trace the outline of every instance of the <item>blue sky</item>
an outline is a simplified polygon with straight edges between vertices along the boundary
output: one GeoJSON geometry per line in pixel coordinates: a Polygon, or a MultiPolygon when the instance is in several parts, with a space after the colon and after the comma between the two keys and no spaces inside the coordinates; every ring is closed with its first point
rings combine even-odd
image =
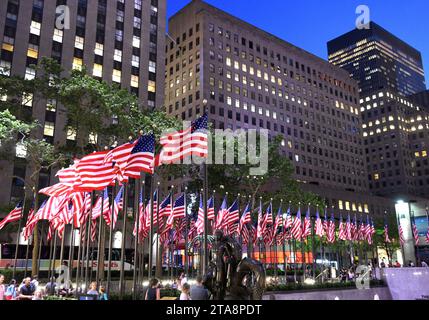
{"type": "MultiPolygon", "coordinates": [[[[205,0],[209,3],[289,42],[323,58],[327,58],[326,42],[354,28],[357,16],[355,12],[357,6],[364,4],[370,7],[371,19],[398,37],[411,45],[421,52],[426,73],[426,83],[429,84],[429,0],[301,0],[297,1],[287,0],[205,0]]],[[[187,4],[190,0],[168,0],[168,16],[172,15],[187,4]]]]}

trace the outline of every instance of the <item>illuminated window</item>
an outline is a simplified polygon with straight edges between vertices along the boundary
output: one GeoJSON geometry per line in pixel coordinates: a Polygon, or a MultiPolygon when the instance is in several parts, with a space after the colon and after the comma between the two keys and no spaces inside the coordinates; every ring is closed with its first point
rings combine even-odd
{"type": "Polygon", "coordinates": [[[28,80],[33,80],[35,77],[36,73],[35,69],[33,69],[28,67],[26,68],[25,79],[28,80]]]}
{"type": "Polygon", "coordinates": [[[365,213],[369,213],[368,204],[364,204],[364,211],[365,213]]]}
{"type": "Polygon", "coordinates": [[[420,157],[420,152],[415,152],[415,157],[420,157]]]}
{"type": "Polygon", "coordinates": [[[30,107],[32,107],[33,103],[33,94],[31,93],[23,93],[22,100],[22,105],[30,107]]]}
{"type": "Polygon", "coordinates": [[[68,127],[67,130],[67,140],[70,140],[75,141],[76,139],[76,130],[70,127],[68,127]]]}
{"type": "Polygon", "coordinates": [[[361,212],[363,211],[362,206],[359,202],[358,207],[358,211],[361,212]]]}
{"type": "Polygon", "coordinates": [[[93,133],[90,133],[88,139],[89,143],[92,144],[97,144],[98,139],[98,135],[93,133]]]}
{"type": "Polygon", "coordinates": [[[139,77],[135,75],[132,75],[131,78],[131,87],[138,88],[139,86],[139,77]]]}
{"type": "Polygon", "coordinates": [[[352,209],[353,211],[357,211],[356,204],[357,203],[352,203],[352,209]]]}
{"type": "Polygon", "coordinates": [[[18,142],[16,145],[16,157],[21,158],[26,158],[27,154],[27,151],[24,143],[18,142]]]}
{"type": "Polygon", "coordinates": [[[119,70],[113,69],[112,77],[112,81],[115,82],[120,83],[121,81],[121,71],[119,70]]]}
{"type": "Polygon", "coordinates": [[[156,73],[156,62],[150,61],[149,62],[149,72],[156,73]]]}
{"type": "Polygon", "coordinates": [[[55,112],[56,110],[56,105],[57,103],[55,99],[49,99],[47,100],[46,109],[48,111],[55,112]]]}
{"type": "Polygon", "coordinates": [[[374,176],[374,180],[379,180],[379,178],[380,178],[378,173],[375,173],[374,176]]]}
{"type": "Polygon", "coordinates": [[[138,68],[139,68],[140,64],[140,60],[139,56],[137,56],[133,55],[132,58],[132,66],[138,68]]]}
{"type": "Polygon", "coordinates": [[[232,62],[231,63],[231,58],[227,57],[226,60],[226,65],[230,67],[232,62]]]}
{"type": "Polygon", "coordinates": [[[94,64],[93,71],[93,76],[98,77],[102,77],[103,66],[99,64],[94,64]]]}
{"type": "Polygon", "coordinates": [[[82,70],[83,62],[83,60],[79,58],[74,58],[73,61],[72,68],[75,70],[82,70]]]}
{"type": "Polygon", "coordinates": [[[30,33],[35,35],[40,36],[41,24],[39,22],[33,21],[31,23],[30,29],[30,33]]]}
{"type": "Polygon", "coordinates": [[[51,122],[45,122],[44,131],[44,135],[47,136],[53,137],[54,135],[55,128],[55,124],[51,122]]]}
{"type": "Polygon", "coordinates": [[[345,208],[346,210],[350,210],[350,202],[349,201],[345,201],[345,208]]]}
{"type": "Polygon", "coordinates": [[[84,48],[84,38],[82,37],[76,36],[75,39],[75,48],[83,50],[84,48]]]}
{"type": "Polygon", "coordinates": [[[421,154],[422,157],[427,157],[427,151],[422,151],[421,154]]]}
{"type": "Polygon", "coordinates": [[[338,201],[338,206],[340,210],[341,210],[345,209],[343,207],[343,201],[341,200],[338,201]]]}
{"type": "Polygon", "coordinates": [[[121,62],[122,60],[122,51],[117,49],[115,49],[114,58],[115,61],[121,62]]]}
{"type": "Polygon", "coordinates": [[[133,47],[140,48],[140,38],[136,36],[133,36],[133,43],[132,41],[133,47]]]}
{"type": "Polygon", "coordinates": [[[103,56],[104,49],[104,45],[100,43],[96,43],[95,45],[94,54],[101,56],[103,56]]]}
{"type": "Polygon", "coordinates": [[[53,40],[57,42],[62,43],[63,41],[63,31],[55,28],[54,31],[53,40]]]}
{"type": "Polygon", "coordinates": [[[10,75],[11,63],[7,61],[1,60],[0,61],[0,74],[8,76],[10,75]]]}

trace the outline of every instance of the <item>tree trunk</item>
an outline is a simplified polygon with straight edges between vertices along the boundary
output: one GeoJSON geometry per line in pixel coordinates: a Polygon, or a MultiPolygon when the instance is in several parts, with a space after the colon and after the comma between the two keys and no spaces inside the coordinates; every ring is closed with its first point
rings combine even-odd
{"type": "Polygon", "coordinates": [[[36,226],[33,232],[33,240],[32,259],[32,272],[31,276],[38,275],[39,271],[38,268],[39,262],[38,264],[39,248],[39,228],[37,223],[36,226]]]}

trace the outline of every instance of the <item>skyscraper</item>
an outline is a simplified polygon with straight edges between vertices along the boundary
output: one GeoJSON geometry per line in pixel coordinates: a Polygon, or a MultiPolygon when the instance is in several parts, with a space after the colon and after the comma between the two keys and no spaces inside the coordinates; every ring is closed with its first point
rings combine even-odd
{"type": "Polygon", "coordinates": [[[405,96],[417,93],[426,89],[421,53],[377,24],[371,21],[369,29],[355,29],[328,42],[328,47],[329,61],[333,64],[343,68],[349,72],[352,77],[358,81],[359,88],[359,92],[363,95],[384,89],[385,90],[393,91],[405,96]]]}
{"type": "Polygon", "coordinates": [[[369,29],[360,30],[356,29],[328,42],[329,61],[333,64],[341,67],[348,71],[351,77],[358,81],[359,86],[362,121],[362,126],[370,191],[376,194],[392,197],[400,195],[410,195],[429,196],[428,140],[429,136],[429,116],[423,105],[409,96],[426,89],[421,56],[419,52],[372,21],[369,29]]]}
{"type": "MultiPolygon", "coordinates": [[[[35,76],[35,71],[31,66],[37,63],[41,57],[50,57],[58,61],[65,71],[85,66],[90,74],[99,79],[117,83],[123,88],[127,88],[138,96],[142,105],[150,107],[159,107],[163,105],[165,23],[166,25],[166,0],[81,0],[77,1],[65,0],[6,0],[0,2],[0,66],[3,70],[9,69],[11,74],[31,78],[35,76]],[[59,6],[66,6],[65,14],[71,25],[58,29],[56,11],[59,6]]],[[[64,129],[66,114],[56,111],[61,108],[53,101],[41,101],[36,103],[29,100],[28,106],[34,118],[43,126],[43,137],[49,142],[63,144],[74,137],[67,135],[64,129]]],[[[4,163],[0,172],[3,186],[0,195],[0,203],[6,203],[22,195],[22,186],[19,180],[12,180],[12,176],[28,177],[29,173],[18,157],[15,162],[4,163]]],[[[40,178],[42,187],[50,183],[51,173],[43,173],[40,178]]]]}
{"type": "Polygon", "coordinates": [[[381,206],[386,206],[386,201],[369,197],[364,150],[362,138],[358,88],[356,83],[347,72],[283,40],[202,1],[194,0],[169,19],[169,34],[166,47],[166,72],[165,105],[167,113],[182,119],[193,119],[207,108],[209,119],[217,129],[267,129],[271,137],[279,135],[283,137],[281,154],[292,161],[295,170],[294,177],[306,188],[324,197],[339,210],[350,210],[358,212],[368,212],[373,203],[378,207],[371,212],[382,211],[381,206]]]}

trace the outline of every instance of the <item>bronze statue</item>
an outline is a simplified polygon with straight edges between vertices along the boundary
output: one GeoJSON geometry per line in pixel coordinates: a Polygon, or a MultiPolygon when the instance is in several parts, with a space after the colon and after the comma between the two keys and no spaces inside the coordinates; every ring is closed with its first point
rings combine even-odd
{"type": "Polygon", "coordinates": [[[204,284],[212,294],[215,300],[223,300],[227,299],[238,300],[261,300],[265,287],[265,271],[263,266],[260,262],[250,258],[241,259],[242,255],[242,249],[240,244],[233,238],[225,235],[221,230],[216,230],[215,235],[214,249],[213,253],[215,256],[209,265],[207,274],[205,276],[204,284]]]}

